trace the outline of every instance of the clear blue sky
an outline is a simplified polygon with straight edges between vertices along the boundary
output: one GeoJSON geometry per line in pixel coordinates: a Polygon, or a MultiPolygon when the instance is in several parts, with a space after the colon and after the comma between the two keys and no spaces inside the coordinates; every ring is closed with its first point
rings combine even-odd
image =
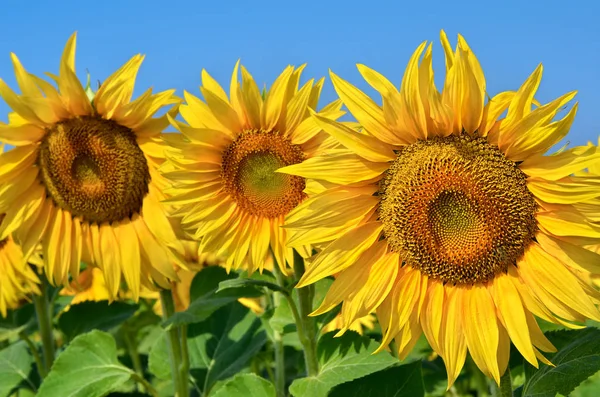
{"type": "MultiPolygon", "coordinates": [[[[372,94],[356,69],[355,63],[363,63],[383,73],[393,82],[399,84],[408,58],[423,40],[434,40],[434,63],[438,79],[443,75],[443,53],[438,39],[440,29],[445,29],[454,46],[457,32],[463,34],[480,60],[487,78],[489,93],[517,88],[541,61],[546,70],[537,96],[543,103],[571,90],[579,90],[580,108],[570,136],[571,144],[585,144],[588,140],[597,141],[600,130],[600,6],[591,1],[429,1],[390,2],[370,1],[247,1],[219,2],[175,0],[171,1],[13,1],[3,1],[0,29],[0,76],[12,87],[16,87],[9,52],[15,52],[30,72],[58,71],[58,62],[66,40],[73,31],[78,31],[77,74],[84,80],[86,67],[95,79],[102,80],[134,54],[147,54],[136,87],[137,95],[151,85],[158,90],[174,88],[181,94],[186,89],[199,96],[200,70],[205,67],[221,84],[227,85],[235,62],[239,57],[261,85],[272,81],[287,64],[308,63],[304,78],[327,76],[328,68],[372,94]]],[[[336,98],[331,83],[327,81],[321,104],[336,98]]],[[[0,119],[6,121],[7,106],[0,100],[0,119]]]]}

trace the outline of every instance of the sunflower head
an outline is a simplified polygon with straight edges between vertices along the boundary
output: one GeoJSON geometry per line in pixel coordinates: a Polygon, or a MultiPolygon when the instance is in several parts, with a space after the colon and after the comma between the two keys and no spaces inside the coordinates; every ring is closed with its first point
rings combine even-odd
{"type": "Polygon", "coordinates": [[[292,241],[322,246],[297,286],[303,287],[329,275],[337,277],[320,307],[312,314],[319,315],[342,303],[341,332],[351,328],[357,319],[375,311],[383,331],[382,349],[395,338],[400,358],[406,357],[422,333],[446,363],[449,388],[462,369],[468,351],[481,371],[498,382],[507,367],[511,341],[531,365],[547,361],[540,351],[556,351],[542,333],[534,316],[569,327],[588,318],[600,320],[600,314],[594,304],[600,299],[600,293],[587,286],[582,275],[600,274],[600,256],[590,248],[600,243],[600,191],[597,180],[578,173],[600,163],[600,150],[592,145],[544,155],[567,134],[577,110],[577,103],[563,117],[555,117],[576,95],[572,91],[542,106],[534,98],[543,73],[540,65],[517,90],[503,92],[487,99],[486,80],[477,58],[461,35],[454,50],[442,31],[441,39],[446,59],[446,78],[440,91],[434,84],[431,45],[421,44],[410,59],[400,88],[372,69],[359,64],[361,75],[381,96],[381,105],[347,82],[331,72],[334,89],[362,127],[361,132],[315,114],[314,120],[345,149],[279,169],[284,173],[323,181],[329,184],[300,204],[286,217],[292,241]]]}
{"type": "MultiPolygon", "coordinates": [[[[311,250],[302,244],[287,248],[288,234],[282,226],[286,215],[305,199],[306,180],[302,177],[276,172],[281,168],[300,163],[319,154],[332,142],[310,115],[315,112],[323,82],[311,80],[300,86],[300,79],[304,66],[297,68],[288,66],[265,93],[261,94],[255,81],[245,68],[237,63],[230,84],[229,96],[206,71],[202,72],[202,93],[205,101],[185,92],[186,103],[179,108],[186,123],[171,121],[182,134],[164,137],[173,147],[168,156],[169,163],[162,167],[165,176],[173,182],[169,202],[178,207],[174,214],[180,218],[182,227],[191,238],[202,241],[201,250],[225,258],[227,268],[242,268],[251,272],[262,269],[272,256],[285,273],[292,262],[294,247],[307,257],[311,250]],[[241,68],[242,82],[238,76],[241,68]]],[[[336,101],[322,109],[318,114],[326,119],[334,119],[342,115],[340,101],[336,101]]]]}
{"type": "Polygon", "coordinates": [[[115,297],[123,277],[137,298],[141,284],[151,289],[156,284],[166,288],[177,277],[171,264],[173,258],[182,262],[183,250],[161,204],[166,183],[156,170],[164,161],[164,144],[160,138],[161,131],[169,125],[168,117],[175,116],[180,100],[173,96],[174,90],[154,94],[149,90],[133,101],[132,96],[136,74],[143,60],[142,54],[135,56],[103,82],[95,93],[83,88],[75,73],[75,55],[76,37],[75,33],[68,41],[61,59],[58,75],[50,75],[55,84],[28,73],[15,55],[11,55],[21,95],[15,93],[0,79],[0,94],[12,109],[8,125],[0,125],[0,139],[17,147],[1,155],[0,183],[4,200],[0,200],[0,212],[11,214],[0,227],[0,239],[15,234],[22,243],[24,253],[27,257],[41,242],[46,271],[50,282],[68,284],[69,274],[77,280],[81,260],[103,270],[110,297],[115,297]],[[166,106],[172,106],[165,115],[155,118],[154,114],[166,106]]]}

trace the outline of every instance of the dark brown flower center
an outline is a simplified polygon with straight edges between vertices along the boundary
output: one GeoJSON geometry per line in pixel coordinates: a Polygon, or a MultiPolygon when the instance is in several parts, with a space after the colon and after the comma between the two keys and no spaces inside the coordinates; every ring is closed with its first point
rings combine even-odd
{"type": "Polygon", "coordinates": [[[90,223],[98,223],[120,221],[140,212],[150,181],[148,165],[144,154],[137,143],[135,134],[132,130],[113,121],[93,116],[83,116],[62,121],[49,128],[41,143],[38,155],[38,164],[40,168],[42,181],[48,194],[58,206],[90,223]]]}
{"type": "Polygon", "coordinates": [[[492,279],[500,272],[505,272],[509,265],[514,265],[534,237],[536,226],[535,216],[536,204],[526,185],[526,175],[496,147],[489,144],[485,138],[474,138],[465,135],[419,141],[402,149],[380,185],[381,200],[379,214],[384,227],[385,236],[393,250],[400,253],[406,263],[434,279],[457,284],[469,284],[485,282],[492,279]]]}

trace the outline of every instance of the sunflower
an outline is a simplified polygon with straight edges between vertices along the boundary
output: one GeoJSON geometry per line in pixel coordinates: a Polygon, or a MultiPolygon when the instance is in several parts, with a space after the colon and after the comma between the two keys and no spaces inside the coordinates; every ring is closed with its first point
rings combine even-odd
{"type": "MultiPolygon", "coordinates": [[[[24,302],[30,300],[29,296],[33,293],[39,295],[40,291],[39,287],[40,281],[34,270],[29,264],[20,247],[16,243],[11,236],[9,236],[0,241],[0,313],[3,317],[7,317],[7,310],[17,309],[24,302]]],[[[0,217],[0,225],[3,221],[5,216],[3,213],[0,217]]]]}
{"type": "MultiPolygon", "coordinates": [[[[181,219],[181,225],[191,239],[202,241],[201,251],[211,252],[226,259],[226,269],[244,269],[251,273],[258,269],[262,271],[266,263],[273,257],[284,273],[293,259],[293,248],[287,247],[288,234],[281,226],[287,213],[304,200],[306,184],[305,178],[275,173],[276,169],[314,157],[334,141],[322,132],[310,114],[315,111],[324,79],[315,82],[311,79],[299,89],[299,80],[304,66],[297,68],[289,65],[275,81],[263,98],[254,80],[245,68],[241,66],[242,82],[238,81],[239,61],[233,70],[229,98],[224,90],[206,71],[202,71],[202,92],[205,102],[185,91],[186,104],[181,106],[180,113],[188,124],[171,119],[173,124],[182,134],[165,134],[165,139],[174,147],[167,154],[170,164],[163,174],[173,182],[173,187],[167,191],[170,197],[167,201],[178,208],[173,214],[181,219]]],[[[324,108],[317,114],[325,118],[337,118],[344,114],[339,99],[324,108]]],[[[306,258],[311,251],[305,246],[293,246],[306,258]]]]}
{"type": "Polygon", "coordinates": [[[363,65],[357,67],[364,78],[382,97],[382,107],[351,84],[330,73],[336,92],[364,129],[359,133],[315,114],[314,120],[348,150],[314,158],[277,170],[283,173],[322,180],[335,185],[301,203],[286,217],[294,244],[323,244],[323,250],[314,257],[297,287],[303,287],[331,275],[337,276],[323,302],[313,315],[324,313],[342,302],[343,332],[357,319],[375,310],[383,333],[380,351],[395,338],[401,359],[407,356],[422,332],[446,364],[449,388],[462,370],[468,350],[479,368],[498,383],[507,366],[511,341],[527,361],[537,367],[539,360],[548,363],[540,351],[556,351],[540,330],[535,317],[572,327],[588,318],[600,321],[600,314],[594,304],[599,302],[600,295],[578,277],[578,271],[600,274],[600,257],[582,246],[600,242],[600,230],[597,182],[571,174],[600,161],[600,152],[596,146],[578,147],[545,156],[546,152],[566,135],[575,116],[577,104],[560,120],[554,120],[558,112],[575,97],[574,91],[540,107],[533,98],[542,77],[541,64],[517,91],[502,92],[486,101],[486,83],[480,64],[461,35],[454,52],[444,32],[440,35],[446,57],[446,79],[440,93],[434,84],[431,44],[422,43],[410,59],[399,90],[382,75],[363,65]],[[578,205],[594,197],[595,205],[578,205]]]}
{"type": "Polygon", "coordinates": [[[0,79],[0,94],[15,113],[9,114],[9,124],[0,126],[0,139],[17,147],[0,155],[0,212],[8,214],[0,227],[0,240],[14,234],[21,241],[25,257],[41,242],[46,272],[51,283],[67,284],[69,272],[75,280],[79,273],[80,261],[96,265],[103,271],[110,296],[115,298],[123,276],[137,301],[141,285],[156,289],[154,283],[167,289],[177,277],[169,258],[180,256],[181,248],[162,206],[164,181],[156,170],[164,160],[160,133],[169,124],[167,114],[157,118],[151,117],[165,105],[173,105],[169,112],[174,115],[180,100],[173,96],[174,90],[153,94],[150,89],[130,103],[135,77],[143,59],[143,55],[136,55],[106,80],[90,100],[75,73],[76,33],[68,41],[61,59],[58,76],[50,75],[57,87],[27,72],[15,55],[11,54],[17,82],[22,94],[18,96],[0,79]]]}

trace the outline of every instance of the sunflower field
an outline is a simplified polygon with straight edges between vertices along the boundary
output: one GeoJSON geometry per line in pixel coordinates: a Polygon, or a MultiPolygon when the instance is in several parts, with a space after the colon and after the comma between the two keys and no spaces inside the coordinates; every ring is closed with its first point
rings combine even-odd
{"type": "Polygon", "coordinates": [[[440,38],[445,66],[442,85],[434,83],[433,44],[425,40],[413,50],[399,87],[372,68],[359,63],[358,71],[377,95],[369,95],[333,71],[326,78],[306,76],[305,65],[287,67],[265,85],[238,61],[233,67],[230,81],[218,81],[202,68],[199,91],[147,90],[134,97],[134,84],[145,56],[135,55],[102,82],[80,81],[75,72],[76,33],[68,39],[57,70],[41,75],[30,73],[15,53],[10,53],[16,86],[9,86],[0,75],[0,96],[11,110],[0,130],[0,397],[100,397],[104,396],[201,397],[284,397],[599,396],[600,386],[600,141],[581,146],[558,145],[568,134],[577,112],[576,92],[568,92],[544,104],[535,99],[544,73],[541,64],[511,91],[489,92],[484,71],[466,40],[460,34],[454,44],[442,30],[440,38]],[[325,82],[333,84],[337,98],[326,104],[320,98],[325,82]]]}

